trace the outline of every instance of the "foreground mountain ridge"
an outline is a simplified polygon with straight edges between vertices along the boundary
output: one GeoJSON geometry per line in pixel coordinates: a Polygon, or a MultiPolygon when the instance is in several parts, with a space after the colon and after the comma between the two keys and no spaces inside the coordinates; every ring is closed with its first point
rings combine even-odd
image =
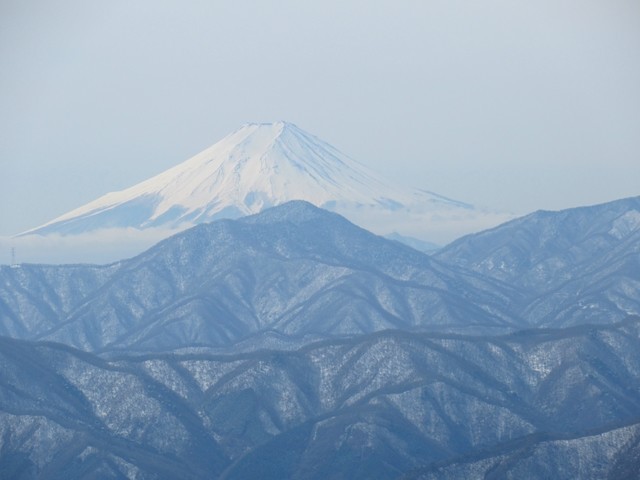
{"type": "Polygon", "coordinates": [[[527,448],[549,465],[556,478],[571,478],[594,467],[602,479],[617,472],[637,472],[638,458],[630,454],[640,441],[637,419],[640,415],[640,320],[636,318],[612,326],[586,326],[501,336],[423,334],[389,331],[310,344],[296,351],[263,351],[231,355],[177,354],[120,355],[109,360],[58,344],[0,338],[0,437],[2,441],[0,469],[12,478],[205,478],[249,479],[394,478],[413,471],[411,478],[437,478],[426,473],[433,468],[451,476],[466,470],[468,478],[480,478],[499,463],[517,472],[516,462],[527,468],[517,449],[527,448]],[[543,443],[562,439],[571,463],[553,456],[543,443]],[[582,448],[581,438],[598,443],[598,449],[582,448]],[[473,458],[484,461],[465,467],[473,458]]]}

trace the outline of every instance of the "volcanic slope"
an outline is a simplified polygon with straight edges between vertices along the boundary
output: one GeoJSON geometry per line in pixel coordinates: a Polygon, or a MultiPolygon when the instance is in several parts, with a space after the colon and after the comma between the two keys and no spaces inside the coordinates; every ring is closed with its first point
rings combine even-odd
{"type": "Polygon", "coordinates": [[[305,200],[317,206],[338,212],[362,226],[381,234],[388,234],[394,231],[443,244],[465,232],[495,225],[508,217],[480,211],[469,205],[427,191],[393,185],[363,165],[353,160],[318,138],[287,122],[247,124],[188,160],[143,182],[121,191],[109,193],[24,234],[77,234],[112,228],[145,229],[155,227],[169,230],[222,218],[234,218],[259,212],[266,208],[293,200],[305,200]]]}

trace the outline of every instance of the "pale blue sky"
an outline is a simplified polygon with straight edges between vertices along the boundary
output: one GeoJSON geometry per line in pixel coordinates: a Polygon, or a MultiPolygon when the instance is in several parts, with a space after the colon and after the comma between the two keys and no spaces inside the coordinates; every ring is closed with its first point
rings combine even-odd
{"type": "Polygon", "coordinates": [[[0,235],[12,234],[37,226],[108,191],[122,189],[184,160],[246,123],[287,119],[397,182],[422,188],[491,209],[525,213],[539,208],[558,209],[640,194],[640,4],[637,0],[437,1],[168,1],[0,0],[0,235]]]}

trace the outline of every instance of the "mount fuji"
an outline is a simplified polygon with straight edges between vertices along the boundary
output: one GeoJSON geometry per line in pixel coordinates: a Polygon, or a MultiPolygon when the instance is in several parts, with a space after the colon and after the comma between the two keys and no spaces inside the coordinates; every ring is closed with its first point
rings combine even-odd
{"type": "Polygon", "coordinates": [[[292,200],[305,200],[315,205],[340,214],[375,233],[386,235],[394,233],[440,244],[446,243],[463,234],[496,225],[509,218],[505,215],[481,211],[466,203],[456,201],[428,191],[393,185],[362,164],[348,157],[327,143],[292,124],[283,121],[263,124],[246,124],[195,156],[178,165],[127,189],[110,193],[21,235],[76,235],[108,229],[148,230],[153,229],[172,232],[215,219],[241,217],[292,200]]]}

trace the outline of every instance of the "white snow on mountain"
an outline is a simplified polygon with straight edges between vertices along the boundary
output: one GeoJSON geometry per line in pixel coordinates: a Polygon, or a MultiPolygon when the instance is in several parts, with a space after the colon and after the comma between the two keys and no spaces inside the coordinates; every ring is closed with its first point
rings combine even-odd
{"type": "Polygon", "coordinates": [[[618,239],[622,239],[640,228],[640,212],[636,210],[630,210],[614,221],[611,229],[608,233],[618,239]]]}
{"type": "Polygon", "coordinates": [[[479,210],[468,204],[450,199],[428,191],[394,185],[362,164],[348,157],[327,143],[292,124],[283,121],[263,124],[246,124],[205,150],[180,164],[125,190],[109,193],[89,203],[22,234],[76,236],[107,229],[127,229],[129,237],[132,230],[156,229],[163,232],[180,230],[192,225],[222,218],[235,218],[295,199],[306,200],[320,207],[340,213],[355,223],[384,236],[393,232],[440,244],[446,243],[461,235],[499,224],[510,216],[479,210]]]}

